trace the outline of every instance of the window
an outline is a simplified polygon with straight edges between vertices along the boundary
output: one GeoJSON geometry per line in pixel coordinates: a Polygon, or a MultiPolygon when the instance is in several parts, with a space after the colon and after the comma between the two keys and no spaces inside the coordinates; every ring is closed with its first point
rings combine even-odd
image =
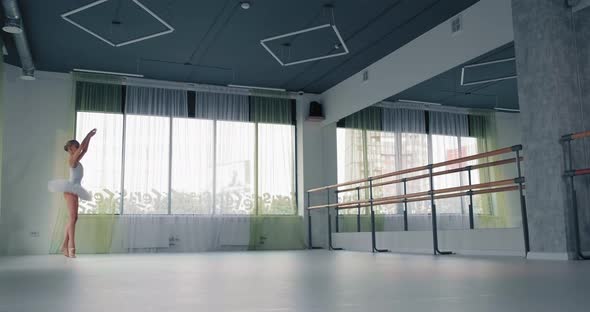
{"type": "MultiPolygon", "coordinates": [[[[459,147],[459,137],[455,136],[441,135],[432,135],[432,162],[437,163],[461,157],[462,153],[459,147]]],[[[454,198],[440,199],[436,201],[437,213],[456,213],[460,214],[465,212],[460,196],[454,198]]],[[[462,185],[462,173],[453,173],[436,176],[433,179],[435,189],[443,189],[462,185]]],[[[462,164],[454,164],[452,165],[436,168],[435,172],[445,171],[458,168],[462,166],[462,164]]]]}
{"type": "MultiPolygon", "coordinates": [[[[428,157],[429,153],[428,144],[428,138],[427,134],[421,133],[401,133],[401,154],[399,161],[401,162],[400,169],[422,166],[428,163],[428,157]]],[[[421,180],[408,181],[406,186],[408,194],[412,193],[421,192],[429,190],[429,181],[426,179],[419,179],[421,180]]],[[[427,214],[430,210],[429,203],[423,202],[411,202],[407,204],[409,214],[427,214]]],[[[419,175],[428,173],[427,170],[406,175],[408,177],[414,175],[419,175]]]]}
{"type": "Polygon", "coordinates": [[[217,121],[216,166],[216,210],[223,214],[253,214],[255,194],[255,178],[254,174],[256,162],[255,161],[255,123],[245,122],[217,121]]]}
{"type": "Polygon", "coordinates": [[[93,201],[81,201],[79,207],[80,213],[94,214],[95,213],[119,213],[121,201],[121,182],[122,148],[123,114],[105,113],[78,112],[76,127],[77,139],[81,142],[86,134],[94,128],[100,129],[94,137],[88,153],[84,157],[81,161],[86,169],[83,183],[85,188],[93,195],[93,201]]]}
{"type": "Polygon", "coordinates": [[[210,120],[187,118],[174,118],[172,131],[174,135],[172,142],[172,164],[171,187],[172,191],[171,208],[172,213],[179,214],[209,214],[213,213],[214,154],[214,121],[210,120]]]}
{"type": "Polygon", "coordinates": [[[157,116],[126,115],[125,139],[124,184],[124,197],[123,212],[130,214],[168,214],[168,193],[169,185],[170,153],[169,149],[170,143],[170,118],[157,116]]]}
{"type": "Polygon", "coordinates": [[[288,125],[259,123],[258,126],[258,183],[259,205],[258,203],[259,214],[271,214],[284,215],[293,214],[294,209],[296,209],[295,196],[295,173],[294,162],[285,160],[293,159],[295,142],[295,127],[288,125]]]}
{"type": "MultiPolygon", "coordinates": [[[[173,111],[158,110],[155,115],[144,114],[141,107],[143,98],[133,104],[133,113],[88,112],[80,110],[77,114],[76,135],[83,138],[90,129],[95,128],[99,130],[92,141],[90,150],[83,160],[86,170],[83,184],[93,195],[94,201],[80,203],[80,213],[167,214],[238,215],[296,215],[295,158],[295,127],[291,118],[293,102],[276,98],[269,102],[257,98],[254,106],[245,95],[245,100],[236,105],[223,106],[223,111],[213,111],[215,105],[209,105],[192,112],[195,117],[179,116],[173,111]]],[[[119,91],[107,100],[93,100],[92,96],[84,97],[84,109],[94,109],[98,106],[123,97],[119,91]]],[[[158,101],[151,104],[166,108],[166,101],[159,97],[152,97],[158,101]]],[[[122,110],[120,102],[113,110],[122,110]]],[[[89,82],[94,91],[100,89],[89,82]]]]}

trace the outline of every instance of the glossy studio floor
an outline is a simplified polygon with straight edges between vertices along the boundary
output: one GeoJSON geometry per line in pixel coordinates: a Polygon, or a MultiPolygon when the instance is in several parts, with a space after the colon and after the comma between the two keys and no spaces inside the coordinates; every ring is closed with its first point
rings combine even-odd
{"type": "Polygon", "coordinates": [[[534,261],[515,257],[507,258],[468,258],[457,256],[444,256],[381,254],[341,251],[341,252],[318,251],[252,252],[229,252],[188,254],[82,255],[73,260],[58,256],[0,257],[0,312],[59,311],[217,311],[221,312],[272,311],[533,311],[584,311],[590,303],[588,296],[590,289],[590,262],[534,261]]]}

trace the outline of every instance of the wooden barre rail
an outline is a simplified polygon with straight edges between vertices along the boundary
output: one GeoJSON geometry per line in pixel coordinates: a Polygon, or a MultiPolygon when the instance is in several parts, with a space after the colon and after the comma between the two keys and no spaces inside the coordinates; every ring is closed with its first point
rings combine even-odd
{"type": "Polygon", "coordinates": [[[565,172],[565,176],[577,176],[586,175],[590,175],[590,168],[582,168],[584,169],[579,169],[569,170],[565,172]]]}
{"type": "MultiPolygon", "coordinates": [[[[330,250],[341,250],[342,248],[334,247],[332,239],[332,224],[334,217],[330,214],[333,208],[336,213],[336,232],[339,232],[338,214],[340,210],[349,209],[359,209],[356,215],[357,221],[357,232],[361,232],[360,208],[370,207],[371,235],[371,251],[376,252],[385,252],[389,250],[378,248],[377,243],[375,212],[374,207],[392,204],[403,204],[403,213],[404,231],[408,231],[408,208],[407,203],[429,201],[432,226],[433,255],[441,255],[452,254],[452,252],[439,250],[436,204],[437,199],[451,198],[468,196],[469,228],[475,229],[473,195],[515,191],[519,191],[525,252],[530,251],[528,231],[528,224],[524,192],[526,179],[522,176],[521,163],[524,159],[521,157],[522,145],[513,146],[492,151],[459,158],[443,162],[416,167],[332,185],[307,190],[307,212],[308,248],[313,249],[322,248],[313,245],[312,234],[312,210],[327,209],[328,240],[327,245],[330,250]],[[472,170],[509,164],[516,163],[517,178],[476,184],[472,184],[472,170]],[[437,189],[435,187],[434,177],[461,172],[467,172],[468,180],[467,185],[437,189]],[[398,195],[375,198],[374,188],[397,183],[403,183],[403,195],[398,195]],[[421,179],[429,179],[429,190],[407,194],[407,182],[421,179]],[[337,193],[349,192],[357,190],[356,200],[339,203],[331,203],[331,191],[337,193]],[[464,163],[474,160],[513,152],[513,157],[474,165],[468,165],[464,163]],[[325,204],[311,206],[311,192],[326,191],[327,199],[325,204]],[[369,199],[360,200],[360,189],[369,189],[369,199]],[[434,169],[456,164],[456,168],[451,169],[445,168],[435,173],[434,169]],[[420,171],[428,171],[427,175],[420,171]],[[415,173],[408,177],[408,173],[415,173]],[[392,179],[385,178],[398,176],[392,179]],[[387,179],[380,181],[376,180],[387,179]]],[[[579,173],[590,174],[590,168],[576,172],[579,173]]]]}
{"type": "MultiPolygon", "coordinates": [[[[502,192],[515,191],[519,190],[519,187],[515,185],[516,186],[509,186],[493,188],[478,190],[471,192],[472,195],[477,195],[502,192]]],[[[431,200],[431,196],[427,196],[423,197],[419,197],[413,198],[406,200],[391,200],[372,204],[375,205],[380,205],[397,204],[414,202],[427,201],[431,200]]],[[[438,195],[433,198],[435,199],[441,199],[468,196],[470,192],[461,192],[457,193],[438,195]]],[[[362,208],[369,207],[370,203],[366,204],[358,205],[345,205],[335,208],[341,210],[362,208]]]]}
{"type": "MultiPolygon", "coordinates": [[[[508,159],[480,164],[469,166],[459,168],[436,172],[431,175],[437,176],[454,173],[462,172],[468,170],[468,168],[475,170],[484,168],[498,166],[517,162],[515,158],[508,159]]],[[[403,179],[399,179],[378,183],[372,184],[372,187],[378,187],[393,184],[401,183],[405,181],[413,181],[428,178],[430,177],[429,173],[420,175],[409,177],[403,179]]],[[[340,190],[336,190],[337,193],[342,193],[347,192],[354,191],[358,189],[368,189],[370,185],[365,185],[363,186],[353,187],[340,190]]],[[[523,157],[519,157],[520,162],[524,160],[523,157]]]]}
{"type": "Polygon", "coordinates": [[[566,160],[565,165],[564,177],[567,177],[567,181],[566,185],[571,200],[569,205],[571,210],[571,214],[572,218],[571,222],[575,240],[574,249],[578,259],[583,260],[590,260],[590,255],[586,254],[581,244],[582,241],[580,231],[580,216],[578,206],[579,206],[578,201],[579,201],[576,190],[575,177],[580,176],[590,175],[590,168],[581,168],[575,169],[574,156],[574,151],[572,151],[572,141],[590,136],[590,131],[581,132],[563,135],[560,140],[563,148],[564,155],[566,160]]]}
{"type": "Polygon", "coordinates": [[[590,131],[582,131],[584,132],[580,132],[564,135],[561,137],[562,141],[567,141],[579,139],[587,137],[590,137],[590,131]]]}
{"type": "MultiPolygon", "coordinates": [[[[461,191],[470,190],[475,190],[480,189],[500,186],[504,186],[516,183],[516,179],[507,179],[498,181],[477,184],[434,190],[432,194],[441,194],[461,191]]],[[[412,198],[426,196],[431,194],[430,191],[424,191],[415,193],[403,195],[399,195],[384,197],[377,199],[373,199],[373,205],[381,205],[383,201],[394,200],[401,200],[405,199],[408,200],[412,198]]],[[[370,204],[371,200],[362,200],[360,201],[355,201],[343,203],[326,204],[322,205],[311,206],[307,208],[308,210],[339,207],[345,205],[349,205],[370,204]]]]}
{"type": "Polygon", "coordinates": [[[523,149],[521,145],[517,145],[500,149],[492,151],[459,158],[456,159],[434,164],[411,168],[385,174],[375,176],[368,178],[350,181],[346,182],[322,187],[307,190],[308,193],[321,191],[329,189],[339,188],[338,187],[364,183],[374,180],[377,180],[385,178],[426,170],[433,168],[437,168],[450,165],[493,156],[494,156],[508,153],[523,149]]]}

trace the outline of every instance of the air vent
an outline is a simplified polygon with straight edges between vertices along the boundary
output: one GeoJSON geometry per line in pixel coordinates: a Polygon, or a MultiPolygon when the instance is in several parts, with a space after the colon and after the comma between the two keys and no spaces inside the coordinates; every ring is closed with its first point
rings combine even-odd
{"type": "Polygon", "coordinates": [[[463,27],[462,16],[460,15],[456,17],[451,21],[451,26],[452,34],[456,34],[462,31],[463,29],[463,27]]]}
{"type": "Polygon", "coordinates": [[[362,76],[362,80],[363,82],[367,82],[369,79],[369,74],[368,70],[364,70],[366,71],[363,71],[362,76]]]}

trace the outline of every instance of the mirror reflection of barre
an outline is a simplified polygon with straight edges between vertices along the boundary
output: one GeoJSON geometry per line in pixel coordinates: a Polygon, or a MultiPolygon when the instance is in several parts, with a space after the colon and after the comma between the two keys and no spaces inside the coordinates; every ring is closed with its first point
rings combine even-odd
{"type": "Polygon", "coordinates": [[[404,204],[404,231],[408,230],[407,202],[430,202],[433,242],[433,255],[442,255],[453,254],[449,251],[440,251],[438,243],[437,214],[436,200],[457,197],[469,197],[469,221],[471,230],[475,229],[474,221],[473,200],[474,195],[497,193],[515,191],[519,191],[525,256],[530,251],[525,196],[524,198],[525,179],[522,175],[521,164],[524,159],[520,154],[522,150],[521,144],[492,151],[402,170],[337,184],[307,190],[308,244],[308,249],[314,249],[312,237],[312,211],[316,210],[327,209],[328,221],[328,246],[330,250],[338,250],[343,249],[332,246],[332,220],[331,211],[335,210],[337,223],[339,210],[352,209],[358,209],[357,218],[358,233],[360,230],[360,209],[369,207],[370,211],[372,252],[384,252],[389,250],[377,248],[375,224],[375,206],[390,204],[404,204]],[[473,170],[505,165],[516,164],[516,177],[509,179],[472,184],[471,174],[473,170]],[[435,188],[434,177],[467,171],[469,178],[469,185],[464,185],[439,189],[435,188]],[[374,197],[374,187],[403,183],[403,194],[380,197],[374,197]],[[430,190],[413,193],[406,193],[406,182],[428,178],[430,190]],[[357,192],[357,200],[331,203],[331,192],[339,194],[349,192],[357,192]],[[319,192],[326,193],[327,202],[323,204],[312,205],[310,194],[319,192]],[[360,200],[360,190],[369,190],[369,199],[360,200]],[[501,156],[510,154],[509,158],[492,161],[488,161],[489,157],[501,156]],[[466,163],[475,160],[484,160],[476,165],[470,165],[466,163]],[[395,176],[397,179],[381,181],[395,176]],[[428,170],[427,174],[415,174],[428,170]],[[436,167],[444,170],[435,172],[436,167]],[[406,176],[414,172],[415,176],[406,176]]]}
{"type": "Polygon", "coordinates": [[[579,213],[578,208],[578,200],[575,179],[576,177],[590,175],[590,168],[576,168],[574,161],[574,154],[572,150],[572,143],[574,141],[590,137],[590,131],[581,132],[564,135],[560,139],[565,157],[564,156],[565,164],[564,178],[566,177],[568,191],[570,192],[572,217],[573,217],[572,223],[575,241],[575,252],[578,258],[582,260],[590,260],[590,255],[584,254],[581,242],[579,213]]]}

